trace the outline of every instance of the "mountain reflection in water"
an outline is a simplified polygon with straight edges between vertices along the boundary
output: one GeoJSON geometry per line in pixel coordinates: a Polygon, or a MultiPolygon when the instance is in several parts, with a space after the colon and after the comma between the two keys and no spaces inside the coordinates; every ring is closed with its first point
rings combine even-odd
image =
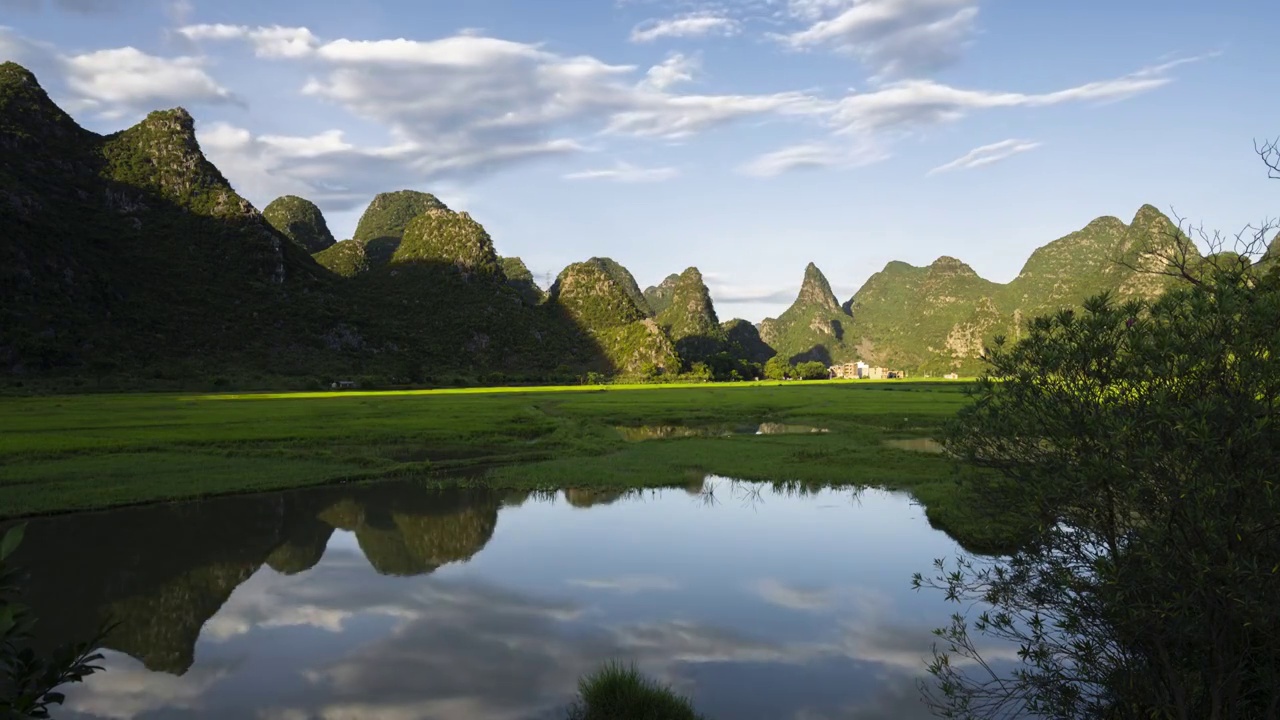
{"type": "Polygon", "coordinates": [[[556,717],[575,691],[577,678],[610,658],[635,662],[645,671],[691,695],[709,718],[927,718],[915,687],[932,640],[929,629],[944,624],[951,608],[909,589],[910,574],[958,548],[901,495],[879,492],[824,491],[793,493],[713,478],[715,503],[695,487],[627,492],[503,493],[481,490],[436,491],[412,484],[343,486],[31,520],[15,560],[32,572],[27,599],[39,615],[42,639],[50,644],[88,636],[104,618],[122,622],[107,644],[106,671],[70,688],[60,718],[543,718],[556,717]]]}

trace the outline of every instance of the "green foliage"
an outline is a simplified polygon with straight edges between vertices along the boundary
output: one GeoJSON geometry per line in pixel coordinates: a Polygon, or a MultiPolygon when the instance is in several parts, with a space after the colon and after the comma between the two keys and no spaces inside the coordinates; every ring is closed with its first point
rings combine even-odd
{"type": "Polygon", "coordinates": [[[413,190],[402,190],[377,194],[359,220],[352,239],[366,244],[378,241],[397,241],[403,237],[405,230],[413,219],[431,210],[448,210],[447,206],[433,195],[413,190]]]}
{"type": "Polygon", "coordinates": [[[796,364],[794,371],[794,376],[802,380],[812,380],[825,379],[829,376],[827,367],[824,363],[815,361],[809,361],[796,364]]]}
{"type": "Polygon", "coordinates": [[[481,481],[496,488],[578,487],[621,488],[684,484],[689,473],[715,473],[749,480],[880,485],[913,492],[927,507],[929,519],[963,539],[998,544],[1004,524],[964,513],[969,501],[957,492],[944,457],[887,447],[882,438],[929,436],[966,401],[960,384],[903,382],[813,383],[694,385],[568,385],[552,388],[471,388],[386,392],[358,391],[200,396],[155,394],[66,396],[53,403],[44,398],[0,398],[0,414],[8,424],[0,439],[0,516],[92,509],[128,504],[431,474],[440,482],[455,482],[462,471],[488,467],[481,481]],[[688,438],[677,444],[627,443],[615,426],[753,424],[761,421],[829,428],[823,434],[688,438]]]}
{"type": "Polygon", "coordinates": [[[479,273],[501,277],[501,268],[491,239],[482,226],[467,213],[457,213],[447,210],[430,210],[411,220],[404,230],[402,240],[392,258],[392,263],[434,263],[453,266],[465,272],[479,273]]]}
{"type": "Polygon", "coordinates": [[[1023,508],[1039,522],[1031,538],[1009,557],[978,564],[963,558],[927,583],[959,602],[977,601],[990,608],[972,620],[960,615],[939,633],[946,644],[929,669],[939,680],[932,703],[953,718],[987,718],[1020,708],[1051,718],[1259,718],[1275,715],[1280,699],[1280,616],[1274,610],[1280,589],[1280,500],[1274,468],[1280,467],[1280,336],[1280,277],[1228,265],[1174,288],[1154,302],[1099,295],[1085,302],[1083,312],[1067,310],[1036,318],[1017,344],[996,343],[988,358],[991,368],[975,388],[975,403],[961,410],[945,437],[945,448],[976,469],[964,484],[992,504],[1023,508]],[[988,675],[984,664],[966,666],[956,658],[980,659],[973,633],[1006,640],[1019,646],[1019,663],[1010,674],[988,675]]]}
{"type": "Polygon", "coordinates": [[[793,367],[780,355],[773,356],[764,364],[763,371],[765,379],[772,380],[784,380],[793,377],[793,367]]]}
{"type": "Polygon", "coordinates": [[[337,275],[344,277],[353,277],[370,269],[369,259],[364,243],[354,240],[344,240],[314,254],[313,258],[321,265],[337,275]]]}
{"type": "Polygon", "coordinates": [[[336,243],[321,211],[313,202],[297,196],[287,195],[275,199],[262,210],[263,218],[276,229],[310,254],[320,253],[336,243]]]}
{"type": "Polygon", "coordinates": [[[36,621],[30,609],[18,602],[20,575],[11,565],[10,557],[22,542],[24,525],[9,528],[0,539],[0,717],[24,720],[28,718],[49,718],[49,706],[62,704],[66,696],[56,689],[68,683],[78,682],[102,668],[93,664],[103,658],[94,651],[104,634],[73,645],[59,648],[49,656],[43,658],[30,646],[36,621]]]}
{"type": "Polygon", "coordinates": [[[614,662],[609,662],[594,673],[581,679],[579,683],[579,697],[568,713],[568,720],[702,720],[688,699],[645,677],[633,666],[627,666],[614,662]]]}

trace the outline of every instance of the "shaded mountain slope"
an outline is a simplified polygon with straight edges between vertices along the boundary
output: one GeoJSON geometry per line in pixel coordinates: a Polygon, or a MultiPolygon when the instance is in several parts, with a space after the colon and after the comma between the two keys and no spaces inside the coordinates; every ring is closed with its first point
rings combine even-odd
{"type": "Polygon", "coordinates": [[[104,137],[84,130],[52,102],[31,73],[10,62],[0,65],[0,223],[0,369],[18,375],[90,370],[91,363],[98,373],[197,358],[260,357],[306,330],[285,326],[282,307],[293,302],[307,306],[305,296],[328,276],[304,251],[272,227],[204,157],[195,138],[193,118],[183,109],[155,112],[134,127],[104,137]]]}
{"type": "Polygon", "coordinates": [[[275,199],[262,210],[263,218],[276,229],[310,254],[318,253],[334,245],[336,241],[329,229],[322,212],[313,202],[297,196],[287,195],[275,199]]]}
{"type": "Polygon", "coordinates": [[[546,293],[537,285],[533,274],[520,257],[500,257],[499,260],[508,284],[517,291],[528,305],[538,305],[546,299],[546,293]]]}
{"type": "Polygon", "coordinates": [[[673,372],[679,368],[680,360],[670,339],[658,324],[637,303],[624,282],[631,274],[625,271],[624,281],[619,281],[619,265],[601,258],[592,258],[587,261],[571,264],[560,273],[550,291],[547,307],[559,312],[593,337],[607,362],[606,370],[630,373],[640,372],[649,365],[673,372]]]}
{"type": "Polygon", "coordinates": [[[669,285],[669,295],[665,296],[666,305],[655,318],[675,344],[677,351],[686,364],[701,361],[723,349],[725,338],[718,319],[707,287],[699,270],[695,267],[689,267],[675,278],[675,282],[669,285]]]}

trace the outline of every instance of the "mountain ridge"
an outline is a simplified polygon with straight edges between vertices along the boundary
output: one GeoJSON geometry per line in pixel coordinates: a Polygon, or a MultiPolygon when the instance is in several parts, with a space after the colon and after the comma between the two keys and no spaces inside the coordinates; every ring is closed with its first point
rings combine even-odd
{"type": "Polygon", "coordinates": [[[758,364],[776,354],[791,362],[856,360],[924,373],[977,372],[982,348],[996,335],[1018,336],[1024,321],[1106,291],[1121,297],[1152,297],[1167,286],[1158,257],[1148,252],[1188,241],[1168,218],[1152,205],[1140,206],[1129,223],[1105,215],[1034,250],[1010,283],[987,281],[960,259],[944,254],[923,268],[892,260],[842,304],[818,265],[808,262],[792,306],[756,326],[738,319],[722,323],[698,267],[690,267],[642,291],[628,268],[603,255],[567,266],[545,293],[519,258],[502,257],[481,222],[420,190],[385,191],[372,198],[351,238],[336,243],[319,208],[305,198],[284,195],[259,213],[199,148],[193,117],[183,108],[154,111],[133,126],[103,136],[86,130],[50,99],[33,73],[13,63],[2,63],[0,75],[0,225],[10,242],[0,244],[0,369],[7,378],[85,376],[120,378],[122,385],[205,382],[216,376],[300,378],[311,384],[353,374],[403,383],[438,382],[454,373],[473,379],[569,379],[586,370],[625,375],[668,373],[723,354],[758,364]]]}

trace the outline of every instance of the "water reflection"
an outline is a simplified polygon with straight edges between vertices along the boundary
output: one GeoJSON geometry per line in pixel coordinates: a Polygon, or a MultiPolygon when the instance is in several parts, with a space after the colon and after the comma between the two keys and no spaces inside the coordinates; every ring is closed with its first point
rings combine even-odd
{"type": "Polygon", "coordinates": [[[685,437],[725,437],[739,435],[825,434],[829,429],[807,425],[766,422],[755,424],[717,424],[697,426],[671,425],[619,426],[614,428],[625,440],[635,442],[647,440],[680,438],[685,437]]]}
{"type": "Polygon", "coordinates": [[[898,449],[935,454],[940,454],[945,452],[943,445],[936,440],[929,438],[899,438],[897,439],[888,439],[881,441],[887,446],[898,449]]]}
{"type": "Polygon", "coordinates": [[[556,717],[582,675],[610,657],[626,660],[688,693],[712,719],[926,718],[914,688],[932,639],[928,630],[944,622],[951,608],[908,589],[910,573],[957,549],[952,541],[930,527],[904,496],[868,490],[854,503],[848,491],[785,492],[711,477],[705,485],[726,498],[732,488],[760,500],[751,504],[691,502],[692,487],[645,493],[434,491],[412,485],[346,487],[34,520],[17,559],[34,571],[30,597],[52,641],[74,638],[110,615],[125,623],[110,640],[105,672],[70,690],[64,718],[152,718],[169,717],[526,719],[556,717]]]}

